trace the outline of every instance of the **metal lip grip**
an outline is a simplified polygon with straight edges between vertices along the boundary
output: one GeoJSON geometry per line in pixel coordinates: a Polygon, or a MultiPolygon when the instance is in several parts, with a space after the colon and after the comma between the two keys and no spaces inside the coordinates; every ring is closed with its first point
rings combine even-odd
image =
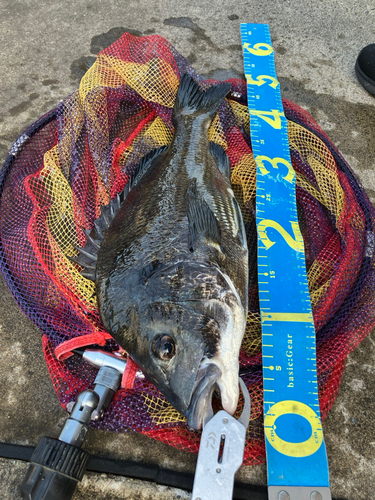
{"type": "Polygon", "coordinates": [[[208,422],[204,424],[201,439],[191,500],[209,500],[213,499],[228,500],[232,499],[235,474],[242,464],[243,460],[246,432],[250,419],[251,405],[249,393],[243,380],[239,378],[240,385],[244,398],[244,405],[243,410],[238,420],[223,410],[216,413],[208,422]]]}

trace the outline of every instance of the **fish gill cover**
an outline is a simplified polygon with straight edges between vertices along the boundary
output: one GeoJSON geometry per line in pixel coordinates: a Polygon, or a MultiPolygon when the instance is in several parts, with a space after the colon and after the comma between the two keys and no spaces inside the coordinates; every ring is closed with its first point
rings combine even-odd
{"type": "MultiPolygon", "coordinates": [[[[82,343],[82,337],[108,351],[118,350],[118,346],[102,326],[97,307],[94,283],[80,275],[81,267],[70,260],[86,242],[86,231],[91,230],[101,208],[122,191],[143,156],[152,150],[169,144],[173,137],[172,111],[180,79],[188,72],[204,90],[216,82],[203,80],[169,42],[159,36],[137,37],[125,33],[119,40],[99,54],[95,63],[82,79],[79,89],[26,130],[12,147],[0,176],[0,266],[7,283],[22,310],[42,330],[45,357],[54,387],[63,407],[83,390],[92,386],[97,371],[76,355],[64,359],[67,351],[82,343]]],[[[340,153],[310,115],[294,103],[283,99],[288,125],[291,157],[296,174],[298,215],[305,245],[307,271],[317,337],[317,359],[319,392],[322,417],[326,417],[337,395],[347,356],[369,332],[375,323],[374,232],[375,212],[367,196],[340,153]]],[[[230,79],[232,93],[224,100],[208,131],[208,139],[224,147],[230,161],[232,187],[243,215],[249,248],[249,307],[246,330],[240,354],[240,373],[248,388],[252,400],[251,419],[247,434],[244,465],[256,464],[264,460],[261,334],[256,265],[257,241],[255,218],[256,166],[252,153],[245,81],[230,79]]],[[[146,379],[137,376],[133,388],[118,391],[102,421],[91,425],[100,429],[119,432],[136,431],[182,449],[198,452],[200,433],[189,429],[185,420],[146,379]]]]}

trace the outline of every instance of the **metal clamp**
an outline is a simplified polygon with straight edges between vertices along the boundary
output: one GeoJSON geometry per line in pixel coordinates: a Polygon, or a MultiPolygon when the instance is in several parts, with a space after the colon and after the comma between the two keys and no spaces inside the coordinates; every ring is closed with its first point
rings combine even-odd
{"type": "Polygon", "coordinates": [[[210,500],[214,498],[225,500],[232,499],[235,474],[242,464],[243,460],[246,432],[250,418],[251,406],[250,397],[245,384],[240,377],[240,385],[245,401],[243,411],[238,420],[223,410],[214,415],[204,426],[201,439],[192,495],[192,500],[210,500]]]}
{"type": "Polygon", "coordinates": [[[77,401],[68,403],[67,410],[70,414],[59,437],[61,441],[72,444],[75,446],[81,446],[87,432],[90,420],[98,420],[102,418],[105,410],[109,405],[120,384],[121,378],[126,366],[126,361],[121,357],[102,351],[86,349],[82,356],[85,361],[100,369],[94,382],[94,386],[93,390],[87,390],[78,395],[77,401]]]}

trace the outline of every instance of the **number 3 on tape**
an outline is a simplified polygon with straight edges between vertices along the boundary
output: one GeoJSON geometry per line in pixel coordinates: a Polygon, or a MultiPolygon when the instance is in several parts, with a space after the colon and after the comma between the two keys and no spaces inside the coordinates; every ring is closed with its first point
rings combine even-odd
{"type": "Polygon", "coordinates": [[[298,222],[295,192],[295,175],[290,157],[287,128],[274,62],[274,55],[268,25],[256,24],[241,24],[241,31],[248,99],[252,147],[257,167],[257,199],[258,259],[259,295],[262,323],[262,343],[264,398],[264,425],[266,444],[269,500],[330,500],[328,465],[320,416],[316,364],[315,332],[305,266],[304,245],[298,222]]]}

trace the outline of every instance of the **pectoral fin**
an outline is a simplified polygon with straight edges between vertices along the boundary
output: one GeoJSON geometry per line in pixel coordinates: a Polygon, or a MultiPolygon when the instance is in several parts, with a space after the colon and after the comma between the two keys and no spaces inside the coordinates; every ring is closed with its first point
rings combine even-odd
{"type": "Polygon", "coordinates": [[[209,149],[210,153],[214,158],[218,167],[222,174],[230,180],[230,164],[229,159],[223,148],[217,143],[211,141],[209,144],[209,149]]]}
{"type": "Polygon", "coordinates": [[[186,207],[189,224],[189,247],[192,252],[196,249],[197,243],[197,239],[202,236],[220,246],[221,242],[221,236],[219,224],[215,215],[202,197],[198,193],[196,185],[196,180],[194,177],[190,182],[185,197],[186,207]]]}

